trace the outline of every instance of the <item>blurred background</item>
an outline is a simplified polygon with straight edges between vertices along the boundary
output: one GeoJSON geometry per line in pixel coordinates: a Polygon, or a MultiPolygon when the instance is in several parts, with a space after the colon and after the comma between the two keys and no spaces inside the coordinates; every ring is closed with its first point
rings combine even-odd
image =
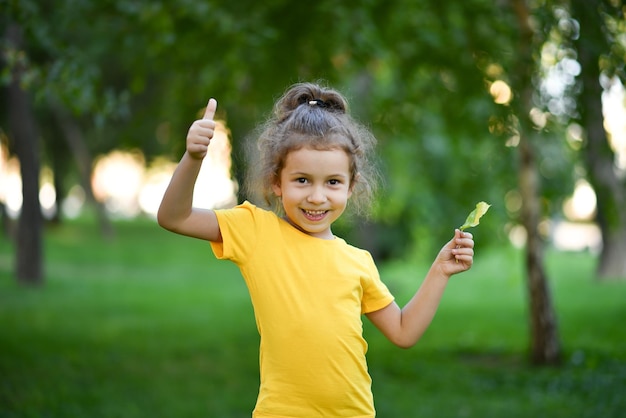
{"type": "MultiPolygon", "coordinates": [[[[281,2],[210,2],[72,1],[57,3],[2,1],[2,105],[0,163],[0,201],[5,229],[23,213],[25,217],[44,215],[46,221],[60,222],[94,210],[103,224],[106,218],[153,216],[164,188],[183,149],[186,131],[210,96],[219,99],[218,117],[224,121],[228,144],[216,162],[222,166],[205,169],[208,176],[223,178],[217,198],[203,191],[205,206],[222,205],[245,198],[237,191],[247,169],[242,150],[246,137],[270,113],[272,102],[293,82],[322,80],[346,93],[357,117],[377,133],[385,183],[367,238],[377,257],[399,256],[436,245],[479,199],[494,205],[482,240],[524,246],[523,203],[533,198],[540,235],[559,248],[604,252],[602,275],[625,275],[626,266],[619,256],[624,248],[624,174],[626,170],[626,130],[623,80],[625,39],[622,1],[512,1],[426,2],[418,6],[409,1],[319,2],[312,6],[281,2]],[[531,191],[523,188],[526,163],[536,179],[531,191]],[[521,146],[520,142],[529,142],[530,162],[521,146]]],[[[26,219],[34,237],[42,224],[26,219]]]]}
{"type": "MultiPolygon", "coordinates": [[[[377,135],[383,185],[371,218],[341,221],[336,232],[355,245],[367,248],[382,265],[404,265],[408,272],[416,262],[427,263],[479,200],[493,205],[474,233],[479,247],[509,259],[519,269],[529,338],[522,344],[533,365],[556,365],[573,352],[562,347],[551,283],[562,269],[550,270],[550,253],[588,260],[585,283],[618,283],[609,293],[619,296],[615,306],[623,319],[626,275],[626,26],[623,0],[474,0],[458,1],[364,0],[300,2],[281,0],[196,1],[86,0],[0,0],[0,243],[0,262],[6,299],[18,300],[23,284],[43,291],[65,275],[54,273],[60,230],[98,231],[93,240],[119,244],[131,224],[155,226],[154,217],[162,195],[184,147],[187,128],[201,113],[210,96],[218,100],[219,133],[203,166],[194,197],[197,206],[224,208],[246,199],[241,187],[248,169],[244,150],[256,127],[266,119],[275,100],[295,81],[322,81],[346,94],[352,113],[377,135]]],[[[490,274],[497,276],[499,267],[489,264],[490,274]]],[[[17,313],[6,306],[5,319],[17,313]]]]}

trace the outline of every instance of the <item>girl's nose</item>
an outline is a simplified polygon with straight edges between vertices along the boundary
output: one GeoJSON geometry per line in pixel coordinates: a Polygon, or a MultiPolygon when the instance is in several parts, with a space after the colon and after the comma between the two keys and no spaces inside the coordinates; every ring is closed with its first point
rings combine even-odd
{"type": "Polygon", "coordinates": [[[307,201],[311,203],[317,203],[315,204],[323,203],[327,200],[326,195],[321,187],[314,187],[311,191],[311,192],[308,196],[307,201]]]}

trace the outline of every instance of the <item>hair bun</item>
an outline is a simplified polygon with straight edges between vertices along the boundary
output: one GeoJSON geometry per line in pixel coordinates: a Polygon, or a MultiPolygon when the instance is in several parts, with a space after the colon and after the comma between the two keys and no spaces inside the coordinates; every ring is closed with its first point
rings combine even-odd
{"type": "Polygon", "coordinates": [[[313,83],[300,83],[291,87],[287,93],[276,103],[275,112],[277,119],[282,120],[297,108],[302,105],[311,106],[316,106],[325,110],[342,113],[347,113],[347,104],[341,94],[332,89],[325,88],[313,83]]]}

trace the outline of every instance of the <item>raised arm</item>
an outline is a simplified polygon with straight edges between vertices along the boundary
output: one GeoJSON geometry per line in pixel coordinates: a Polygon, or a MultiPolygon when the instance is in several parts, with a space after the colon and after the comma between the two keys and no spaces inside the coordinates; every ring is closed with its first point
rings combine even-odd
{"type": "Polygon", "coordinates": [[[215,127],[214,116],[218,102],[214,99],[209,99],[203,118],[193,122],[188,132],[186,140],[186,151],[176,169],[165,192],[157,214],[157,218],[159,225],[166,229],[179,234],[211,241],[221,241],[221,236],[216,216],[213,210],[194,208],[192,204],[194,187],[203,160],[207,153],[210,142],[214,134],[215,127]]]}
{"type": "Polygon", "coordinates": [[[366,314],[369,320],[393,343],[402,348],[408,348],[416,344],[430,324],[436,312],[449,279],[454,274],[468,270],[473,262],[473,253],[474,242],[471,234],[456,230],[454,238],[443,247],[435,260],[416,294],[402,309],[394,302],[383,309],[366,314]]]}

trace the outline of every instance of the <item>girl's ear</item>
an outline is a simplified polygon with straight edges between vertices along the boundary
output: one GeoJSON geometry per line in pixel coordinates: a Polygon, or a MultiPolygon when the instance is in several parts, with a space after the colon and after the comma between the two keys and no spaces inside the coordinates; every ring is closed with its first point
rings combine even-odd
{"type": "Polygon", "coordinates": [[[278,184],[277,182],[272,184],[272,190],[277,197],[281,197],[282,195],[282,189],[279,183],[278,184]]]}
{"type": "Polygon", "coordinates": [[[350,184],[348,194],[349,192],[348,197],[350,197],[354,189],[355,185],[359,182],[361,177],[360,173],[356,173],[353,178],[350,184]]]}

